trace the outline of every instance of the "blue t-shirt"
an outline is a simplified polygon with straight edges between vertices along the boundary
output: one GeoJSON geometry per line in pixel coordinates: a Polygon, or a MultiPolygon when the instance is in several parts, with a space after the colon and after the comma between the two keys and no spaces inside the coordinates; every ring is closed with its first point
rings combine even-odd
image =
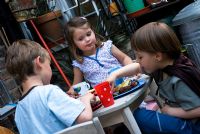
{"type": "Polygon", "coordinates": [[[85,107],[81,101],[80,103],[80,101],[70,97],[65,93],[57,86],[53,85],[46,85],[44,86],[38,86],[32,89],[23,99],[18,102],[15,114],[15,121],[19,130],[20,134],[51,134],[66,128],[73,125],[75,121],[80,114],[84,109],[85,107]]]}

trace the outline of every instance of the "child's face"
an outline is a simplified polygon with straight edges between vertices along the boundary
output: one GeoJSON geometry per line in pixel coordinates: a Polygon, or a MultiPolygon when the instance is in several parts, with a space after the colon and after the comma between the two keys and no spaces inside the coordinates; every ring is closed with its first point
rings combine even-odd
{"type": "Polygon", "coordinates": [[[46,58],[45,59],[45,60],[41,65],[42,68],[40,76],[41,76],[42,80],[44,85],[50,84],[50,82],[52,75],[52,71],[50,65],[50,59],[46,58]]]}
{"type": "Polygon", "coordinates": [[[90,27],[89,28],[86,24],[84,25],[83,26],[79,28],[75,28],[73,35],[73,38],[74,42],[79,49],[83,51],[83,54],[87,54],[87,53],[91,54],[91,52],[95,52],[96,46],[95,47],[96,42],[96,38],[94,33],[90,27]]]}
{"type": "Polygon", "coordinates": [[[135,51],[137,61],[145,72],[150,73],[151,73],[157,70],[158,69],[159,69],[158,63],[157,61],[156,54],[153,54],[141,51],[135,51]]]}

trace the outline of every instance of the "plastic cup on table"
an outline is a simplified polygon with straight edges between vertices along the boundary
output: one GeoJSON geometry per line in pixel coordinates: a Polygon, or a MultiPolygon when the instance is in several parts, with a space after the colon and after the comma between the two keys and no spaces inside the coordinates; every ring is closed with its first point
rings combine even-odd
{"type": "Polygon", "coordinates": [[[94,88],[97,94],[100,99],[101,102],[104,107],[108,107],[114,104],[114,99],[113,97],[111,88],[109,82],[105,81],[106,82],[103,82],[95,86],[94,88]]]}
{"type": "Polygon", "coordinates": [[[73,88],[75,92],[76,92],[81,96],[85,95],[88,91],[90,88],[90,87],[89,83],[85,82],[80,82],[82,83],[79,83],[75,85],[73,85],[73,88]]]}

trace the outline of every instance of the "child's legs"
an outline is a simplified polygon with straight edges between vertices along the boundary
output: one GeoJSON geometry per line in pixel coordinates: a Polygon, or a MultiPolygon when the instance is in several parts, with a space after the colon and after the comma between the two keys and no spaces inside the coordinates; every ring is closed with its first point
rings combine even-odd
{"type": "Polygon", "coordinates": [[[134,116],[141,130],[145,132],[146,133],[153,133],[151,134],[160,133],[169,133],[174,134],[178,133],[185,134],[192,134],[192,129],[193,125],[191,122],[183,120],[179,118],[174,117],[164,114],[159,113],[154,111],[143,109],[136,109],[134,112],[134,116]]]}

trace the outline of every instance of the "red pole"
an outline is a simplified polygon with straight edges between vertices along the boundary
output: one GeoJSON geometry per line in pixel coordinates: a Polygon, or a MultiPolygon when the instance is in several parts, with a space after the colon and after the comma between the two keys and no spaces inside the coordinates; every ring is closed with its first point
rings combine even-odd
{"type": "Polygon", "coordinates": [[[40,39],[44,47],[45,47],[49,54],[54,63],[62,76],[67,85],[70,87],[71,85],[69,81],[63,72],[61,68],[54,57],[46,43],[40,33],[32,20],[30,20],[30,22],[36,32],[40,39]]]}

